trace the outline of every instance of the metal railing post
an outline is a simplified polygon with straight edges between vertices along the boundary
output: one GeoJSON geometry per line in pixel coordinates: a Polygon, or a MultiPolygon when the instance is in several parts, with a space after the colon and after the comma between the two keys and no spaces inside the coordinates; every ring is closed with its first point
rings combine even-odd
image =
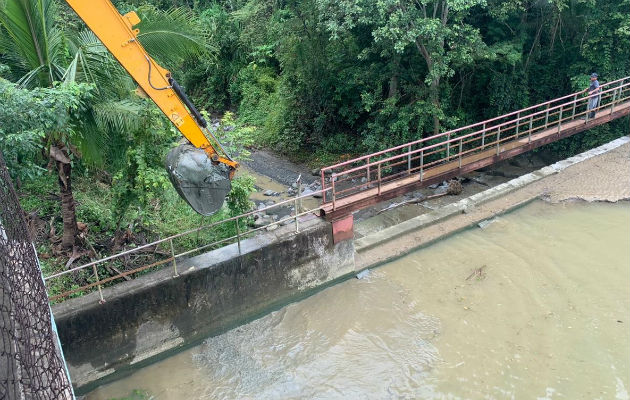
{"type": "MultiPolygon", "coordinates": [[[[101,304],[105,303],[105,300],[102,293],[102,288],[100,284],[97,284],[97,286],[100,298],[99,303],[101,304]]],[[[97,282],[101,281],[98,275],[96,264],[94,264],[93,267],[94,274],[97,282]]]]}
{"type": "Polygon", "coordinates": [[[322,169],[320,170],[321,176],[321,187],[323,192],[322,193],[322,203],[326,203],[326,196],[325,177],[324,170],[322,169]]]}
{"type": "Polygon", "coordinates": [[[515,132],[516,138],[518,138],[520,127],[520,110],[517,114],[516,127],[516,134],[515,132]]]}
{"type": "Polygon", "coordinates": [[[534,114],[530,115],[529,129],[528,134],[528,143],[531,143],[531,136],[533,128],[533,115],[534,114]]]}
{"type": "Polygon", "coordinates": [[[547,129],[548,125],[549,110],[550,104],[551,103],[547,103],[546,111],[545,116],[545,120],[544,129],[547,129]]]}
{"type": "Polygon", "coordinates": [[[613,98],[612,98],[610,114],[612,114],[614,109],[616,97],[617,91],[617,89],[616,88],[613,92],[613,98]]]}
{"type": "MultiPolygon", "coordinates": [[[[300,174],[297,181],[297,196],[300,197],[301,197],[302,191],[302,185],[301,178],[301,174],[300,174]]],[[[302,199],[300,198],[298,202],[299,212],[300,210],[300,213],[303,208],[302,199]]],[[[325,191],[323,191],[323,193],[324,195],[325,191]]]]}
{"type": "Polygon", "coordinates": [[[459,168],[463,167],[462,166],[462,153],[463,139],[460,138],[459,145],[459,168]]]}
{"type": "Polygon", "coordinates": [[[370,157],[368,157],[367,160],[367,180],[369,184],[371,176],[370,171],[370,157]]]}
{"type": "Polygon", "coordinates": [[[561,106],[560,108],[558,124],[558,134],[560,133],[561,129],[562,121],[563,111],[563,107],[561,106]]]}
{"type": "Polygon", "coordinates": [[[420,159],[420,180],[422,183],[423,179],[423,163],[424,165],[423,154],[424,150],[422,149],[421,148],[420,159]]]}
{"type": "Polygon", "coordinates": [[[485,146],[485,141],[486,127],[486,123],[483,123],[482,130],[482,139],[481,148],[483,149],[485,146]]]}
{"type": "Polygon", "coordinates": [[[331,184],[332,190],[331,188],[332,196],[332,202],[333,210],[335,210],[336,196],[335,189],[335,185],[336,175],[334,172],[331,176],[331,184]]]}
{"type": "Polygon", "coordinates": [[[408,174],[410,174],[411,166],[411,151],[412,147],[410,144],[408,147],[408,158],[407,162],[408,166],[408,174]]]}
{"type": "Polygon", "coordinates": [[[300,232],[299,231],[299,227],[298,216],[301,212],[301,200],[298,200],[300,196],[301,188],[301,173],[296,180],[297,191],[296,196],[294,202],[295,224],[296,233],[300,232]]]}
{"type": "Polygon", "coordinates": [[[378,195],[382,194],[381,193],[381,163],[379,163],[377,168],[378,190],[378,195]]]}
{"type": "Polygon", "coordinates": [[[242,255],[241,246],[240,234],[240,230],[239,217],[237,217],[235,221],[236,223],[237,243],[239,255],[242,255]]]}
{"type": "Polygon", "coordinates": [[[574,97],[573,101],[572,114],[571,118],[573,119],[575,116],[576,106],[578,94],[575,94],[574,97]]]}
{"type": "Polygon", "coordinates": [[[447,136],[447,150],[446,148],[447,156],[447,161],[451,160],[450,159],[450,142],[451,136],[450,131],[447,136]]]}
{"type": "Polygon", "coordinates": [[[174,274],[173,276],[174,278],[179,276],[177,268],[177,265],[175,257],[174,248],[173,244],[172,239],[169,239],[171,254],[174,270],[174,274]]]}
{"type": "Polygon", "coordinates": [[[501,130],[500,125],[497,129],[497,147],[496,154],[499,155],[500,149],[500,138],[501,130]]]}

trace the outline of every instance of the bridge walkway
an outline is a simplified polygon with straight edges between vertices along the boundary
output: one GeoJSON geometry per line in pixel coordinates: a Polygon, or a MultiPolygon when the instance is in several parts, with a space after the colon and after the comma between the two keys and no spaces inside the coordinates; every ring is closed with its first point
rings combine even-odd
{"type": "Polygon", "coordinates": [[[321,214],[333,222],[348,216],[355,211],[418,189],[492,164],[630,114],[630,80],[625,78],[602,85],[600,104],[594,118],[590,118],[586,105],[588,98],[577,93],[556,99],[502,116],[351,160],[322,169],[321,176],[324,199],[321,214]]]}

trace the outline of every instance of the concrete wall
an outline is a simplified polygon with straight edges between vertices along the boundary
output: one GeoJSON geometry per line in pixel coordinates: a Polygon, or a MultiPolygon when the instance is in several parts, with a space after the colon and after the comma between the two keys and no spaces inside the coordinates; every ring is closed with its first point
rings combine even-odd
{"type": "Polygon", "coordinates": [[[354,246],[351,240],[333,245],[331,225],[318,219],[301,224],[301,233],[294,235],[290,226],[249,239],[242,242],[242,256],[238,255],[237,246],[233,245],[177,263],[180,277],[173,278],[173,268],[167,268],[104,290],[105,304],[99,304],[97,293],[52,306],[73,384],[80,392],[88,389],[98,380],[105,377],[112,378],[140,362],[147,363],[174,349],[196,343],[210,335],[218,333],[263,314],[273,308],[304,296],[318,287],[354,271],[354,246]]]}

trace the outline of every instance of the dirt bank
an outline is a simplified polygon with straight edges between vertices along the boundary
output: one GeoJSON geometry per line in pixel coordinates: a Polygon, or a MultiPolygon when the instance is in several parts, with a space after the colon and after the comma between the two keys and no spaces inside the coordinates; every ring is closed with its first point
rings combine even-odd
{"type": "Polygon", "coordinates": [[[302,177],[302,181],[309,184],[318,179],[318,177],[313,176],[308,168],[303,165],[296,164],[288,160],[269,150],[253,150],[250,158],[252,159],[243,163],[247,168],[261,175],[268,177],[278,183],[289,187],[295,182],[300,174],[302,177]]]}

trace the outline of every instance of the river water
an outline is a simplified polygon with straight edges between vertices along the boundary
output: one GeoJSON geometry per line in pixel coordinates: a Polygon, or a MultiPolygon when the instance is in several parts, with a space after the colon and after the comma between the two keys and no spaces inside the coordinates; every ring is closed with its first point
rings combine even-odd
{"type": "Polygon", "coordinates": [[[203,344],[134,373],[130,377],[98,389],[87,396],[91,400],[123,397],[138,389],[158,399],[248,399],[327,398],[350,399],[628,399],[630,368],[630,204],[551,204],[537,202],[499,218],[486,227],[467,230],[370,272],[366,278],[350,280],[221,335],[207,339],[203,344]]]}

